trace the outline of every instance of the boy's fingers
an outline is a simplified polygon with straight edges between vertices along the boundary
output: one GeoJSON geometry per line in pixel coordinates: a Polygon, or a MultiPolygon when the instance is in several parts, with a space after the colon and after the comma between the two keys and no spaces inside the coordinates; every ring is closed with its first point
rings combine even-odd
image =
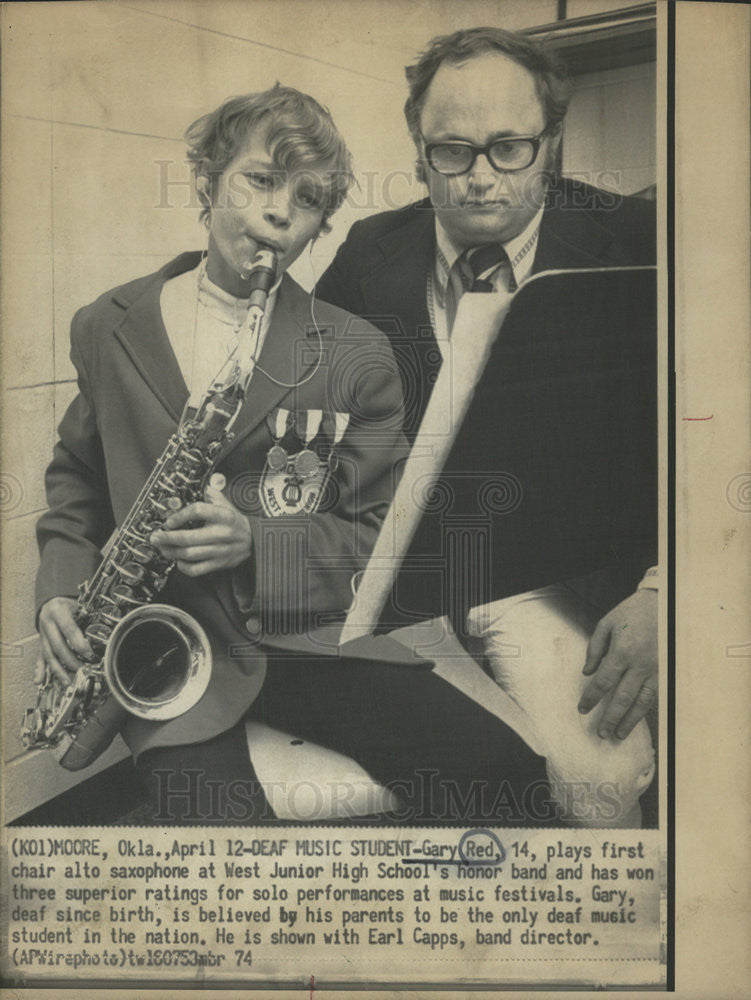
{"type": "MultiPolygon", "coordinates": [[[[70,684],[72,680],[71,675],[59,661],[50,643],[44,635],[41,638],[44,657],[45,662],[54,676],[59,680],[63,687],[67,688],[70,684]]],[[[74,670],[77,670],[80,665],[77,661],[74,670]]]]}

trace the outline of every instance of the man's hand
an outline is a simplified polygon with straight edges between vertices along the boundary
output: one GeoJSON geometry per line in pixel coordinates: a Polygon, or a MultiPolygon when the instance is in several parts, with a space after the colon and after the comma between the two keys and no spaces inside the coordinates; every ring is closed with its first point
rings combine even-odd
{"type": "Polygon", "coordinates": [[[212,502],[197,502],[189,505],[169,516],[164,523],[163,529],[152,533],[151,542],[165,558],[176,562],[178,569],[187,576],[198,576],[217,570],[234,568],[250,556],[252,545],[252,537],[249,523],[245,516],[216,489],[208,488],[206,494],[212,502]],[[199,527],[184,527],[192,522],[202,522],[199,527]]]}
{"type": "Polygon", "coordinates": [[[71,675],[77,671],[84,661],[94,660],[93,650],[73,618],[73,611],[76,605],[76,599],[65,597],[57,597],[46,602],[40,610],[38,627],[41,641],[42,653],[35,666],[35,678],[43,678],[45,665],[49,667],[54,678],[66,688],[71,682],[71,675]]]}
{"type": "Polygon", "coordinates": [[[629,596],[600,620],[590,640],[583,672],[587,675],[594,675],[582,693],[578,707],[580,712],[587,713],[604,698],[604,710],[598,726],[598,736],[608,738],[614,734],[620,739],[625,738],[643,717],[656,698],[658,685],[657,592],[653,590],[642,589],[629,596]]]}

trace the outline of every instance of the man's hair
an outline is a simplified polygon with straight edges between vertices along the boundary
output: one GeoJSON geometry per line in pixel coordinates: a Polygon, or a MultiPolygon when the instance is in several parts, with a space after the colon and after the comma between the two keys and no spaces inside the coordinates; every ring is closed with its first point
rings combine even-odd
{"type": "MultiPolygon", "coordinates": [[[[260,124],[267,128],[266,145],[275,169],[288,173],[313,171],[323,174],[327,181],[323,193],[324,209],[321,232],[329,232],[328,220],[341,204],[353,180],[351,155],[328,110],[311,97],[293,88],[276,84],[266,91],[229,98],[213,111],[199,118],[188,127],[184,137],[188,145],[187,159],[192,164],[195,177],[206,176],[210,187],[237,154],[253,129],[260,124]]],[[[199,190],[199,198],[202,202],[201,219],[207,220],[210,213],[209,198],[199,190]]]]}
{"type": "Polygon", "coordinates": [[[546,130],[551,130],[563,120],[568,105],[569,93],[565,70],[560,62],[540,44],[521,34],[494,27],[476,27],[433,38],[417,62],[405,69],[410,92],[403,110],[414,141],[419,144],[420,132],[420,117],[428,89],[438,69],[444,62],[456,65],[485,52],[497,52],[505,55],[532,73],[545,118],[546,130]]]}

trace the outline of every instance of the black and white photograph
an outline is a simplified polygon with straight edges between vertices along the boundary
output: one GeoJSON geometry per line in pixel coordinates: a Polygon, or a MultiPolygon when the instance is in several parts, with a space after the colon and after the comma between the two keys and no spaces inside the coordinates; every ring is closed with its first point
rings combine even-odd
{"type": "MultiPolygon", "coordinates": [[[[747,388],[687,392],[684,365],[702,365],[685,305],[702,294],[681,240],[694,218],[674,211],[693,179],[680,159],[686,104],[676,103],[675,52],[714,7],[722,38],[747,21],[735,4],[689,4],[697,17],[680,22],[671,3],[597,0],[217,0],[99,0],[2,5],[2,488],[3,984],[13,989],[233,988],[274,995],[359,990],[675,989],[676,707],[681,668],[681,568],[697,573],[692,521],[675,520],[699,461],[747,403],[747,388]]],[[[742,572],[749,478],[736,447],[707,465],[722,481],[725,569],[712,601],[724,612],[721,656],[744,663],[748,623],[730,589],[742,572]]],[[[743,33],[730,63],[743,72],[743,33]]]]}

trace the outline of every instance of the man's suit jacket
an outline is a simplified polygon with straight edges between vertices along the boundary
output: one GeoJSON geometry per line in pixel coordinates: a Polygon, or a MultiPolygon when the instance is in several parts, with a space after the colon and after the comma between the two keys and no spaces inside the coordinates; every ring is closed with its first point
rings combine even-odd
{"type": "MultiPolygon", "coordinates": [[[[609,303],[574,302],[587,314],[587,335],[578,336],[575,312],[566,307],[568,327],[560,326],[555,308],[526,338],[521,330],[499,337],[468,414],[441,476],[454,499],[447,515],[425,513],[393,597],[392,624],[414,615],[451,613],[458,628],[468,607],[621,563],[635,549],[643,566],[655,561],[656,505],[655,308],[649,293],[644,296],[642,329],[601,336],[591,314],[608,317],[609,303]],[[478,483],[497,480],[499,474],[519,502],[487,515],[478,502],[478,483]],[[489,535],[476,552],[449,536],[453,530],[471,535],[477,525],[489,535]]],[[[401,210],[383,213],[356,223],[319,284],[318,296],[366,317],[388,334],[402,374],[406,413],[405,433],[413,441],[442,360],[429,319],[426,283],[435,255],[435,215],[427,200],[401,210]]],[[[614,195],[565,178],[550,186],[532,272],[652,265],[655,260],[654,205],[614,195]]],[[[613,301],[610,316],[632,315],[613,301]]]]}
{"type": "MultiPolygon", "coordinates": [[[[393,492],[394,466],[406,453],[399,378],[386,338],[371,326],[333,306],[316,302],[313,323],[310,297],[286,274],[282,281],[266,338],[230,443],[224,447],[217,469],[227,480],[225,495],[248,517],[253,537],[252,557],[237,568],[190,579],[176,571],[157,600],[183,608],[195,616],[211,636],[215,663],[208,692],[191,711],[164,724],[130,719],[122,733],[136,755],[151,746],[199,742],[233,726],[256,696],[264,678],[265,660],[254,645],[264,636],[307,628],[325,614],[342,614],[352,600],[351,576],[364,567],[393,492]],[[338,462],[315,513],[265,517],[259,500],[267,452],[274,443],[272,415],[281,407],[299,415],[311,410],[323,410],[322,434],[314,442],[325,461],[333,439],[333,413],[349,413],[349,425],[337,450],[338,462]],[[277,383],[302,383],[290,389],[277,383]]],[[[124,520],[178,423],[188,393],[162,321],[159,298],[164,281],[198,264],[198,254],[184,254],[155,274],[112,290],[78,312],[72,322],[71,357],[78,371],[79,393],[61,422],[58,441],[46,480],[49,508],[37,524],[41,558],[37,584],[37,607],[55,595],[75,596],[79,584],[91,576],[100,560],[100,550],[115,527],[124,520]]],[[[290,455],[303,447],[292,429],[282,442],[290,455]]]]}
{"type": "MultiPolygon", "coordinates": [[[[405,434],[413,441],[442,360],[429,318],[427,299],[427,277],[435,262],[435,213],[428,199],[399,210],[381,213],[355,223],[317,287],[318,297],[367,319],[388,335],[402,375],[405,404],[405,434]]],[[[656,252],[654,206],[648,202],[605,192],[569,178],[557,178],[548,191],[532,273],[553,270],[654,264],[656,252]]]]}

